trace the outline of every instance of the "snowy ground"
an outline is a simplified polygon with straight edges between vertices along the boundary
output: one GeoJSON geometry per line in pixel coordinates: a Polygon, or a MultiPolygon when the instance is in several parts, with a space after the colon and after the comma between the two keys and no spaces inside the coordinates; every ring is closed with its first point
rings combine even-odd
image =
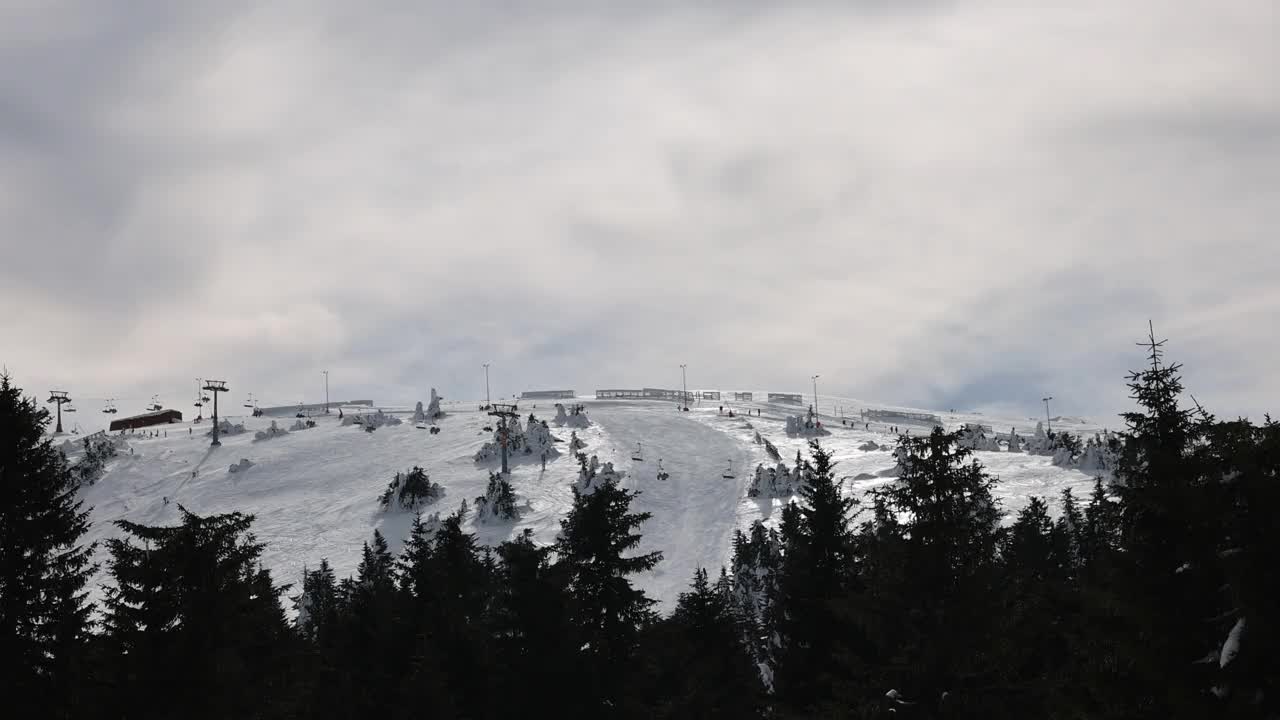
{"type": "MultiPolygon", "coordinates": [[[[450,404],[435,436],[409,422],[368,433],[355,426],[341,426],[336,415],[316,415],[317,427],[255,443],[253,432],[268,427],[272,418],[231,417],[246,425],[247,433],[224,438],[221,448],[209,448],[208,423],[165,425],[166,438],[129,437],[133,452],[110,460],[106,475],[82,494],[92,508],[92,540],[118,535],[112,521],[122,519],[151,524],[176,522],[179,504],[199,514],[241,511],[256,515],[255,533],[267,546],[263,560],[280,582],[298,583],[303,567],[327,558],[341,577],[356,571],[361,545],[379,528],[395,550],[402,544],[412,517],[405,512],[380,513],[376,498],[395,474],[417,464],[446,489],[445,498],[427,511],[445,514],[483,494],[490,466],[476,465],[471,456],[492,434],[481,430],[493,420],[470,404],[450,404]],[[228,473],[228,466],[245,457],[254,464],[247,471],[228,473]]],[[[585,451],[627,473],[622,485],[641,492],[636,508],[654,515],[643,527],[643,550],[663,550],[664,562],[638,582],[667,609],[700,566],[715,572],[730,559],[732,531],[760,518],[775,523],[784,500],[750,499],[745,493],[757,463],[774,464],[753,440],[756,431],[775,444],[789,467],[798,450],[807,451],[805,438],[789,438],[783,431],[785,416],[802,412],[800,406],[764,403],[727,403],[739,416],[720,415],[719,402],[704,402],[681,414],[671,402],[584,400],[593,426],[576,432],[587,444],[585,451]],[[657,480],[658,459],[671,476],[666,482],[657,480]]],[[[467,524],[483,543],[494,544],[531,527],[538,542],[551,543],[572,500],[570,487],[578,468],[567,448],[569,428],[552,428],[563,452],[542,470],[536,457],[513,463],[512,479],[524,516],[513,524],[467,524]]],[[[1049,457],[1010,453],[977,453],[977,457],[999,481],[997,494],[1007,512],[1016,513],[1032,495],[1046,496],[1054,506],[1063,486],[1085,495],[1093,480],[1083,473],[1051,466],[1049,457]]],[[[889,452],[858,450],[868,440],[890,445],[894,440],[884,425],[845,427],[830,410],[841,407],[854,419],[865,402],[824,396],[819,398],[824,423],[833,434],[821,440],[836,455],[838,473],[856,493],[881,481],[852,481],[860,473],[875,473],[894,465],[889,452]]],[[[1036,420],[938,413],[948,427],[974,421],[1030,435],[1036,420]]],[[[552,402],[520,405],[549,421],[555,416],[552,402]]],[[[1084,421],[1062,426],[1076,433],[1098,429],[1084,421]]],[[[928,427],[902,424],[918,435],[928,427]]],[[[286,428],[293,420],[276,420],[286,428]]]]}

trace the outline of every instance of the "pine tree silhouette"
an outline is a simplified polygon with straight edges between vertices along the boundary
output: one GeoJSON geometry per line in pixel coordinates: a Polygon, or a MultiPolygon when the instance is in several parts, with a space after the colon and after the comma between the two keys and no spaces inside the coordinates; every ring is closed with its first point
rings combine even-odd
{"type": "Polygon", "coordinates": [[[94,545],[82,545],[89,513],[76,498],[77,483],[62,455],[43,434],[49,413],[13,385],[7,373],[0,373],[0,499],[0,654],[6,707],[17,716],[57,716],[77,712],[86,700],[82,697],[85,647],[93,605],[87,601],[86,584],[97,568],[91,561],[94,545]]]}

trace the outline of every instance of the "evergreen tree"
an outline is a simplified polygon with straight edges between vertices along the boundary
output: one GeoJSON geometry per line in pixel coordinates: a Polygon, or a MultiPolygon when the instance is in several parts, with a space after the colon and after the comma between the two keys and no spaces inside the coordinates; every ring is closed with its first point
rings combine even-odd
{"type": "Polygon", "coordinates": [[[1218,591],[1225,580],[1216,557],[1226,502],[1224,486],[1214,474],[1206,434],[1213,421],[1179,405],[1182,388],[1179,365],[1164,363],[1162,345],[1151,336],[1148,368],[1131,374],[1129,388],[1138,408],[1123,414],[1128,430],[1122,434],[1123,449],[1114,472],[1122,508],[1119,523],[1123,553],[1115,558],[1120,567],[1112,580],[1123,606],[1119,607],[1127,629],[1118,639],[1118,653],[1129,659],[1119,679],[1128,691],[1113,703],[1131,714],[1153,712],[1172,717],[1203,717],[1215,713],[1210,689],[1214,682],[1213,664],[1194,662],[1219,647],[1226,629],[1211,620],[1227,610],[1218,591]]]}
{"type": "Polygon", "coordinates": [[[864,527],[859,539],[864,557],[863,592],[852,598],[847,612],[863,635],[872,639],[871,646],[860,655],[867,665],[858,674],[866,680],[849,685],[847,702],[868,710],[884,707],[883,694],[892,690],[919,713],[972,715],[997,712],[1004,698],[992,690],[999,686],[998,671],[989,649],[996,622],[990,610],[998,582],[997,550],[1002,534],[999,526],[1000,512],[991,493],[994,482],[977,461],[970,461],[971,451],[958,444],[959,435],[936,428],[928,437],[900,437],[898,450],[902,474],[894,484],[875,489],[876,519],[864,527]]]}
{"type": "Polygon", "coordinates": [[[475,499],[475,504],[478,520],[482,522],[491,519],[501,521],[507,521],[520,518],[516,506],[514,490],[504,474],[490,472],[486,494],[475,499]]]}
{"type": "Polygon", "coordinates": [[[289,715],[292,699],[291,662],[295,656],[294,636],[283,615],[278,597],[288,588],[274,585],[268,572],[257,566],[263,547],[249,532],[253,517],[237,513],[200,517],[179,506],[183,521],[177,526],[163,527],[116,521],[128,537],[109,540],[111,584],[106,591],[106,630],[117,655],[112,715],[134,717],[272,717],[289,715]],[[184,700],[192,696],[202,698],[196,706],[184,700]]]}
{"type": "Polygon", "coordinates": [[[0,505],[0,655],[7,692],[3,693],[7,707],[18,716],[70,716],[82,706],[84,648],[93,606],[87,601],[86,584],[97,568],[91,562],[93,546],[80,544],[88,528],[88,512],[76,498],[77,483],[62,455],[43,434],[49,413],[14,385],[7,374],[0,374],[0,505]]]}
{"type": "Polygon", "coordinates": [[[836,650],[834,643],[841,634],[830,602],[849,590],[857,572],[853,555],[854,545],[850,514],[857,501],[844,496],[835,477],[831,455],[816,441],[810,441],[811,460],[803,462],[804,483],[800,490],[802,502],[784,513],[782,535],[784,551],[778,598],[773,609],[773,628],[777,636],[776,665],[774,669],[774,688],[781,700],[797,710],[804,710],[831,696],[832,670],[829,659],[836,650]]]}
{"type": "Polygon", "coordinates": [[[704,569],[698,569],[689,590],[681,594],[671,617],[658,623],[645,633],[645,659],[652,670],[642,694],[651,704],[646,716],[660,718],[746,718],[759,716],[764,706],[765,695],[758,670],[747,647],[743,642],[744,626],[732,597],[731,583],[722,570],[720,580],[711,585],[704,569]]]}
{"type": "Polygon", "coordinates": [[[634,513],[629,509],[635,493],[620,487],[615,479],[607,478],[595,484],[593,491],[584,493],[573,487],[573,506],[561,523],[561,531],[555,547],[558,562],[567,578],[572,600],[571,619],[582,642],[583,685],[593,689],[588,701],[596,706],[593,710],[605,712],[620,705],[628,667],[636,656],[639,630],[656,619],[651,607],[656,602],[631,585],[630,576],[652,569],[662,558],[661,551],[624,556],[641,542],[641,535],[634,531],[652,515],[648,513],[634,513]]]}
{"type": "Polygon", "coordinates": [[[568,582],[564,568],[551,563],[552,548],[534,545],[531,530],[527,529],[513,540],[502,544],[496,552],[500,560],[491,624],[498,683],[506,694],[520,699],[520,707],[535,716],[572,715],[585,708],[578,705],[574,693],[580,668],[577,664],[576,653],[581,644],[570,621],[568,582]]]}

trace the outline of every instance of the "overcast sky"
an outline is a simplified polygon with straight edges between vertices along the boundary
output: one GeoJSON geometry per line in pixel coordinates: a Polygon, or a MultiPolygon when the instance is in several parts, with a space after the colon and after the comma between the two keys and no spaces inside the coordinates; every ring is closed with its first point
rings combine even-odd
{"type": "Polygon", "coordinates": [[[815,372],[822,392],[925,407],[1035,410],[1048,393],[1063,413],[1102,416],[1127,408],[1124,371],[1140,365],[1148,318],[1184,368],[1189,390],[1219,416],[1280,410],[1280,5],[1273,0],[1083,0],[1066,4],[866,0],[832,3],[694,2],[222,2],[5,0],[0,12],[0,360],[29,391],[146,398],[157,391],[181,407],[195,376],[225,377],[236,391],[283,403],[319,397],[321,369],[330,369],[334,396],[414,401],[434,385],[450,398],[483,396],[482,362],[491,362],[495,395],[542,387],[679,386],[679,363],[688,363],[690,387],[808,390],[815,372]]]}

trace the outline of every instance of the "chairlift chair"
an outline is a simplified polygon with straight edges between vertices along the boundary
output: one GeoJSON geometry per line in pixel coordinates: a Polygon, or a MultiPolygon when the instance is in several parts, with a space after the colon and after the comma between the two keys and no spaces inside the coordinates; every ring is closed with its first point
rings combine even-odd
{"type": "Polygon", "coordinates": [[[637,449],[633,455],[631,459],[634,461],[643,461],[641,442],[637,442],[637,449]]]}
{"type": "Polygon", "coordinates": [[[62,412],[67,413],[72,413],[76,412],[76,408],[70,405],[68,405],[62,409],[62,412]]]}
{"type": "Polygon", "coordinates": [[[737,476],[733,473],[732,462],[731,458],[728,462],[728,468],[722,474],[722,478],[727,479],[733,479],[737,476]]]}
{"type": "Polygon", "coordinates": [[[665,481],[669,479],[669,473],[663,468],[661,459],[659,459],[658,466],[657,479],[661,481],[665,481]]]}

